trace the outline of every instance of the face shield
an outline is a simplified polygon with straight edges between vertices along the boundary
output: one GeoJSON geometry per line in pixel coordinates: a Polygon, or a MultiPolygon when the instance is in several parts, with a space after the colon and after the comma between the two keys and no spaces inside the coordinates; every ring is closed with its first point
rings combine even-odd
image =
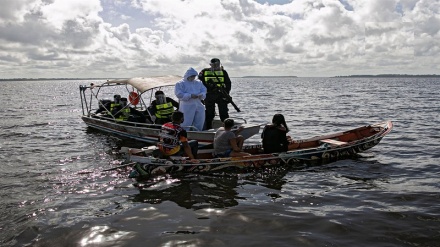
{"type": "Polygon", "coordinates": [[[167,103],[166,100],[166,98],[164,94],[156,94],[155,96],[156,100],[156,103],[159,104],[163,104],[167,103]]]}
{"type": "Polygon", "coordinates": [[[214,69],[219,69],[221,65],[220,60],[216,58],[212,58],[214,59],[211,59],[210,64],[211,68],[214,69]]]}

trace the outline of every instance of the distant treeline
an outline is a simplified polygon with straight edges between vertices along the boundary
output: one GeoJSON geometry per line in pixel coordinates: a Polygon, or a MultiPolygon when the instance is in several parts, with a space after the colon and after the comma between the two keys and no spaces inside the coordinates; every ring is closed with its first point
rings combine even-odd
{"type": "Polygon", "coordinates": [[[336,76],[337,78],[358,77],[363,77],[361,78],[368,77],[424,77],[422,78],[431,77],[440,77],[440,75],[432,74],[419,75],[401,74],[379,74],[377,75],[358,75],[340,76],[336,76]]]}
{"type": "Polygon", "coordinates": [[[239,77],[242,78],[297,78],[297,76],[241,76],[243,77],[239,77]]]}

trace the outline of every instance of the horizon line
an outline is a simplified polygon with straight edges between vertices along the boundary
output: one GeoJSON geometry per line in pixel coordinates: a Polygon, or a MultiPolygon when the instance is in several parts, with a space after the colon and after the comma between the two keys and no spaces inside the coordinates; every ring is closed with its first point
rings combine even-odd
{"type": "MultiPolygon", "coordinates": [[[[266,77],[279,78],[291,77],[296,78],[335,78],[360,77],[440,77],[440,75],[434,74],[370,74],[372,75],[366,74],[361,74],[357,75],[350,75],[328,76],[296,76],[292,75],[270,76],[257,76],[253,75],[247,76],[231,76],[231,78],[262,78],[266,77]]],[[[0,78],[1,81],[14,80],[107,80],[110,78],[96,77],[75,78],[63,77],[41,77],[39,78],[0,78]]],[[[127,77],[113,77],[110,79],[127,79],[127,77]]],[[[150,76],[153,77],[155,76],[150,76]]]]}

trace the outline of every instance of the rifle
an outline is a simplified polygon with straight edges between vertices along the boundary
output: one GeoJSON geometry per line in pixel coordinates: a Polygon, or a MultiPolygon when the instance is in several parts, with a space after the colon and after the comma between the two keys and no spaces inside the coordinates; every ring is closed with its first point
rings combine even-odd
{"type": "Polygon", "coordinates": [[[226,92],[224,88],[221,88],[217,87],[218,91],[220,92],[227,103],[231,103],[231,104],[237,112],[241,112],[241,111],[238,107],[233,101],[231,96],[226,92]]]}
{"type": "MultiPolygon", "coordinates": [[[[233,101],[231,96],[226,92],[224,88],[218,87],[216,83],[211,80],[211,84],[212,82],[213,84],[218,91],[219,92],[220,92],[227,103],[231,103],[231,104],[237,112],[241,112],[241,111],[238,107],[233,101]]],[[[214,74],[218,82],[220,82],[220,80],[214,70],[214,74]]]]}

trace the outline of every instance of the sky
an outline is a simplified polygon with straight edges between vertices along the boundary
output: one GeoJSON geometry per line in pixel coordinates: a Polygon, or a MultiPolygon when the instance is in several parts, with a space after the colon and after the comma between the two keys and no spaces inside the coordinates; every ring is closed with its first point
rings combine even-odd
{"type": "Polygon", "coordinates": [[[252,76],[279,76],[322,77],[375,74],[440,74],[440,0],[208,0],[0,0],[0,78],[127,78],[143,76],[183,75],[190,66],[198,71],[209,66],[210,58],[218,58],[231,77],[252,76]]]}

